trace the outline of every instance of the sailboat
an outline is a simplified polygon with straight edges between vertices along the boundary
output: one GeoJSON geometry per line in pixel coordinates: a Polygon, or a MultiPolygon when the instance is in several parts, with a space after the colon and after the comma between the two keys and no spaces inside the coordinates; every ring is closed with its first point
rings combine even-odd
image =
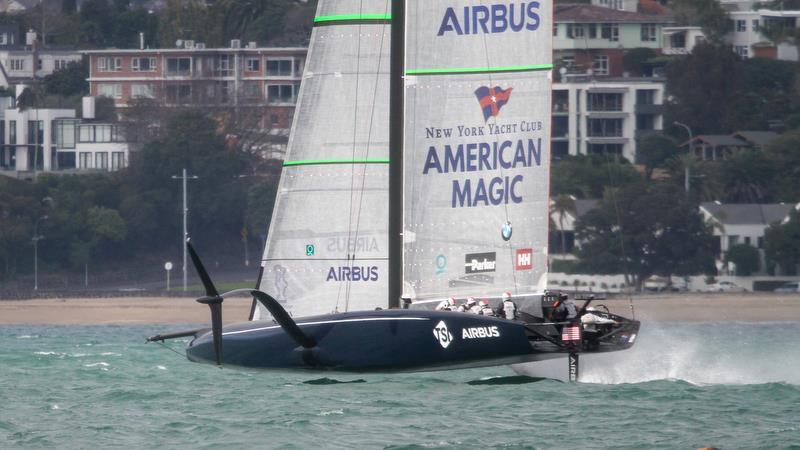
{"type": "Polygon", "coordinates": [[[563,324],[549,319],[549,313],[560,294],[547,291],[547,263],[552,51],[552,3],[535,1],[507,2],[494,1],[414,2],[371,0],[357,2],[320,0],[257,287],[246,291],[254,297],[250,321],[221,327],[222,298],[239,292],[219,294],[191,244],[187,244],[208,296],[197,300],[212,307],[212,328],[150,337],[150,341],[193,335],[186,351],[189,360],[258,369],[290,368],[362,372],[439,370],[530,362],[569,356],[571,377],[576,378],[579,354],[622,350],[633,346],[640,322],[603,312],[608,324],[598,333],[582,335],[578,319],[563,324]],[[517,320],[432,309],[446,298],[482,298],[496,305],[504,291],[511,291],[521,312],[517,320]]]}

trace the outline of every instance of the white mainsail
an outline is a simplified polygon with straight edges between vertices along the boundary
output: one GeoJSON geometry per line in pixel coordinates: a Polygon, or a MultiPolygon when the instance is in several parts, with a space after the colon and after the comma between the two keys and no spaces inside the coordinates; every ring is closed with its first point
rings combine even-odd
{"type": "Polygon", "coordinates": [[[416,302],[451,296],[493,297],[507,290],[518,294],[535,292],[546,285],[547,259],[552,49],[552,7],[550,2],[507,2],[465,1],[455,2],[407,2],[404,163],[404,294],[416,302]]]}
{"type": "MultiPolygon", "coordinates": [[[[259,289],[272,295],[295,317],[342,311],[387,307],[388,203],[389,49],[390,45],[389,0],[337,1],[319,2],[291,132],[285,161],[263,258],[259,289]]],[[[259,304],[252,318],[256,320],[270,316],[259,304]]]]}
{"type": "MultiPolygon", "coordinates": [[[[403,295],[417,302],[451,296],[499,296],[500,292],[531,293],[546,284],[549,176],[550,90],[552,7],[548,2],[493,2],[471,0],[453,6],[443,2],[406,2],[403,174],[403,295]]],[[[388,307],[388,213],[390,1],[320,1],[280,185],[263,259],[259,289],[274,296],[294,316],[388,307]]],[[[253,319],[269,317],[259,305],[253,319]]]]}

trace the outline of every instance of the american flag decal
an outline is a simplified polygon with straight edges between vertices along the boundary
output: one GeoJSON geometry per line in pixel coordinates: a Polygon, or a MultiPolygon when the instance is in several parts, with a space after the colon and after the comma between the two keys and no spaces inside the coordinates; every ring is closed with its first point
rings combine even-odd
{"type": "Polygon", "coordinates": [[[577,324],[573,325],[565,325],[562,331],[562,341],[566,342],[581,341],[581,335],[580,326],[577,324]]]}

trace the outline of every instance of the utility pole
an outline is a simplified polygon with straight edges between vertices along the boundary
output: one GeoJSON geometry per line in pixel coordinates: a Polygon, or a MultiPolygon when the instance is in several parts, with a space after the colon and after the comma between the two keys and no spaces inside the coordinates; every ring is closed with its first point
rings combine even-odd
{"type": "MultiPolygon", "coordinates": [[[[691,129],[688,125],[675,121],[673,125],[679,126],[685,128],[688,133],[689,137],[689,144],[688,148],[690,153],[692,152],[693,140],[693,135],[691,129]]],[[[685,178],[684,182],[685,192],[687,196],[689,194],[690,184],[690,169],[687,164],[684,171],[685,178]]]]}
{"type": "Polygon", "coordinates": [[[49,219],[47,215],[43,215],[37,219],[34,225],[34,233],[32,239],[33,244],[34,248],[34,291],[38,291],[38,242],[46,236],[39,235],[38,228],[40,221],[49,219]]]}
{"type": "Polygon", "coordinates": [[[190,176],[187,175],[187,169],[183,167],[181,176],[173,175],[171,179],[182,179],[183,213],[183,231],[181,243],[183,250],[183,266],[182,270],[183,278],[183,292],[187,291],[187,252],[186,241],[188,237],[187,224],[187,216],[188,212],[187,199],[187,179],[196,179],[199,177],[194,175],[190,176]]]}

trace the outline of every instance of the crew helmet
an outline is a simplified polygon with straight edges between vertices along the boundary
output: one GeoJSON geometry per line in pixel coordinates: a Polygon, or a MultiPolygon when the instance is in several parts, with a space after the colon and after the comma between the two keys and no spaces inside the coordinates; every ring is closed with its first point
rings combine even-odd
{"type": "Polygon", "coordinates": [[[453,306],[456,304],[456,300],[455,297],[451,297],[447,300],[448,304],[448,305],[453,306]]]}
{"type": "Polygon", "coordinates": [[[489,306],[489,301],[487,299],[483,299],[480,301],[480,305],[483,306],[489,306]]]}
{"type": "Polygon", "coordinates": [[[468,297],[466,301],[466,303],[468,306],[472,306],[476,304],[476,301],[474,297],[468,297]]]}
{"type": "Polygon", "coordinates": [[[511,292],[505,291],[507,292],[503,292],[502,297],[502,301],[509,300],[511,299],[511,292]]]}

